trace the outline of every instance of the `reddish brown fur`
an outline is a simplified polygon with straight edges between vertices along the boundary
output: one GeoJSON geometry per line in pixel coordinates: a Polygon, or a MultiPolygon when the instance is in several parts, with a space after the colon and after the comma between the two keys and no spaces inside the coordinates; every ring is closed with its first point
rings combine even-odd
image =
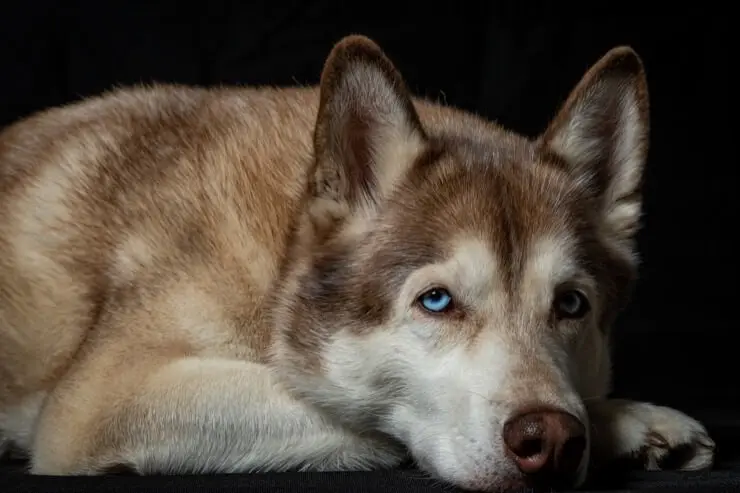
{"type": "MultiPolygon", "coordinates": [[[[422,267],[451,259],[461,241],[473,239],[486,247],[479,260],[494,270],[503,294],[495,302],[459,304],[439,319],[433,342],[436,348],[464,347],[472,356],[478,343],[490,335],[494,310],[519,321],[496,329],[513,349],[531,357],[528,365],[511,369],[512,379],[523,383],[505,395],[525,401],[530,384],[541,386],[540,396],[555,393],[561,377],[542,356],[542,341],[570,348],[576,391],[602,397],[608,391],[607,335],[611,321],[627,300],[636,269],[632,236],[638,225],[629,207],[639,207],[639,184],[622,168],[639,175],[647,148],[648,94],[640,59],[628,48],[615,49],[590,70],[540,139],[528,140],[476,116],[411,97],[395,67],[369,39],[353,35],[338,43],[327,60],[319,88],[289,89],[256,88],[200,89],[171,86],[125,89],[29,117],[0,133],[0,311],[0,422],[33,454],[37,471],[97,472],[124,458],[125,443],[137,434],[152,408],[161,371],[184,358],[251,363],[278,372],[290,394],[275,390],[286,407],[294,397],[314,400],[327,372],[326,349],[338,337],[367,337],[387,330],[408,276],[422,267]],[[600,330],[588,331],[577,323],[558,323],[548,308],[536,308],[526,283],[532,250],[553,237],[567,243],[579,273],[597,286],[591,297],[600,330]],[[598,368],[583,373],[592,356],[598,368]],[[624,113],[634,101],[638,114],[624,113]]],[[[343,415],[329,403],[327,415],[346,426],[366,427],[360,404],[343,415]]],[[[391,385],[392,375],[377,374],[377,385],[391,385]]]]}

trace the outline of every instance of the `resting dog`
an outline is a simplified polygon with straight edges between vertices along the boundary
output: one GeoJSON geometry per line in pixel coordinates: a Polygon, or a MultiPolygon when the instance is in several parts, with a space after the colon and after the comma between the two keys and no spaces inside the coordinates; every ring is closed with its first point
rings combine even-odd
{"type": "Polygon", "coordinates": [[[673,449],[692,449],[680,469],[711,466],[714,446],[702,425],[680,412],[651,404],[608,399],[610,325],[628,298],[636,272],[635,234],[641,215],[640,185],[648,142],[648,95],[641,61],[630,48],[614,48],[589,70],[539,139],[528,139],[467,113],[410,96],[398,71],[371,40],[353,35],[339,42],[328,57],[318,88],[191,88],[165,85],[124,89],[31,116],[3,130],[0,140],[0,437],[29,456],[32,474],[99,474],[121,465],[143,474],[315,470],[352,470],[392,467],[409,457],[432,476],[466,489],[493,491],[526,484],[581,485],[592,465],[635,454],[654,470],[673,449]]]}

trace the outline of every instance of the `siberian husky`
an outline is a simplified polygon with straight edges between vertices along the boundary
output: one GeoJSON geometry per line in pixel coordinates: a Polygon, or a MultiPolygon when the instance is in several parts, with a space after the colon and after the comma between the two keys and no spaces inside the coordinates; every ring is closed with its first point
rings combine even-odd
{"type": "Polygon", "coordinates": [[[641,219],[640,187],[648,144],[648,94],[642,61],[628,46],[612,49],[588,71],[539,138],[528,139],[474,115],[411,96],[396,68],[373,41],[355,34],[340,41],[328,56],[318,88],[193,88],[171,85],[126,88],[35,114],[2,130],[0,145],[0,437],[28,455],[30,474],[93,475],[121,466],[142,474],[374,469],[392,467],[410,458],[432,477],[468,490],[497,491],[529,484],[580,486],[594,466],[634,455],[649,469],[661,468],[673,450],[691,449],[679,469],[710,467],[715,448],[703,425],[681,412],[654,404],[609,399],[611,323],[627,301],[637,268],[634,237],[641,219]]]}

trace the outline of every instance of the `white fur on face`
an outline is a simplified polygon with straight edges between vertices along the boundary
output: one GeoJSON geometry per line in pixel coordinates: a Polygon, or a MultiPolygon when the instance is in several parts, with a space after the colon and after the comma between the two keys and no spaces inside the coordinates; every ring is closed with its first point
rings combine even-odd
{"type": "MultiPolygon", "coordinates": [[[[563,409],[587,422],[583,405],[569,378],[569,355],[533,313],[513,313],[512,310],[534,311],[530,296],[507,292],[499,271],[500,262],[485,243],[475,238],[467,238],[457,244],[447,262],[424,267],[410,275],[398,296],[392,321],[386,326],[366,334],[338,333],[324,354],[328,380],[347,391],[347,400],[373,401],[383,408],[380,428],[405,443],[421,466],[444,479],[463,486],[491,488],[519,474],[506,455],[502,438],[503,424],[517,409],[535,404],[547,405],[563,409]],[[441,285],[468,307],[470,314],[461,320],[451,321],[425,314],[413,306],[417,296],[426,289],[441,285]],[[464,324],[478,324],[476,330],[464,324]]],[[[551,240],[533,251],[522,288],[531,293],[546,293],[563,275],[565,248],[555,249],[551,240]]]]}

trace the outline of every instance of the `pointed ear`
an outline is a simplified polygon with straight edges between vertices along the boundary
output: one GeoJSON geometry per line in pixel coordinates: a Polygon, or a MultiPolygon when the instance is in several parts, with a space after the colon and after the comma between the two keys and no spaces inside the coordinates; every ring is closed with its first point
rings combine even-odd
{"type": "Polygon", "coordinates": [[[353,35],[343,39],[334,47],[325,64],[320,83],[320,100],[314,138],[316,169],[314,193],[317,197],[337,202],[352,209],[375,204],[419,153],[426,138],[410,96],[398,71],[375,43],[362,36],[353,35]]]}
{"type": "Polygon", "coordinates": [[[608,52],[588,71],[569,96],[564,105],[540,139],[540,143],[560,158],[579,181],[587,183],[597,196],[601,206],[601,215],[605,232],[616,241],[630,240],[639,227],[642,204],[640,193],[644,165],[648,149],[649,119],[648,91],[642,61],[630,47],[618,47],[608,52]]]}

